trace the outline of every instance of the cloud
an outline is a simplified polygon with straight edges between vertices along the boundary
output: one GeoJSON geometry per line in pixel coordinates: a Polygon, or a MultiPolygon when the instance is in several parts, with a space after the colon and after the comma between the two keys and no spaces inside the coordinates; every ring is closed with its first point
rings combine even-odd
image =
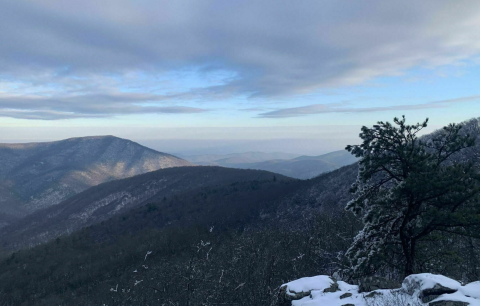
{"type": "Polygon", "coordinates": [[[265,108],[253,107],[255,108],[250,108],[238,109],[238,111],[247,112],[254,112],[265,111],[270,109],[272,108],[265,108]]]}
{"type": "Polygon", "coordinates": [[[84,114],[79,114],[63,112],[53,111],[39,111],[23,110],[7,109],[5,110],[0,110],[0,117],[7,117],[19,119],[42,120],[58,120],[62,119],[85,118],[101,118],[102,116],[91,114],[90,115],[84,114]]]}
{"type": "Polygon", "coordinates": [[[364,113],[388,111],[407,110],[413,110],[437,108],[442,108],[447,107],[453,103],[480,101],[480,96],[469,96],[460,98],[435,101],[421,104],[399,105],[380,107],[371,107],[361,108],[348,106],[348,103],[317,104],[299,107],[287,108],[259,114],[258,117],[263,118],[282,118],[306,116],[308,115],[330,113],[364,113]]]}
{"type": "Polygon", "coordinates": [[[181,106],[158,106],[153,103],[163,99],[165,97],[155,95],[124,93],[118,93],[116,94],[76,95],[72,96],[54,97],[22,96],[0,96],[0,117],[9,117],[21,119],[34,119],[51,120],[81,118],[100,118],[118,115],[155,113],[160,114],[187,114],[207,112],[209,110],[200,108],[181,106]]]}
{"type": "MultiPolygon", "coordinates": [[[[19,83],[7,94],[33,94],[40,98],[46,90],[50,96],[63,98],[64,92],[82,99],[89,95],[97,99],[104,92],[119,91],[126,86],[141,94],[161,94],[163,103],[170,103],[168,98],[185,103],[202,100],[221,100],[238,97],[280,97],[313,92],[321,89],[358,84],[379,76],[394,75],[413,67],[452,64],[479,55],[480,48],[480,2],[465,0],[386,1],[382,0],[364,1],[335,0],[313,1],[267,0],[263,1],[179,0],[145,0],[138,2],[125,0],[77,1],[26,0],[22,1],[3,1],[0,6],[0,82],[19,83]],[[186,81],[181,72],[195,67],[198,76],[195,82],[186,81]],[[207,81],[219,71],[229,72],[224,76],[207,81]],[[173,79],[177,80],[183,84],[172,84],[173,79]]],[[[91,115],[108,116],[108,109],[122,113],[130,108],[101,100],[90,100],[89,109],[81,110],[74,108],[72,117],[91,115]],[[97,113],[93,111],[97,107],[101,110],[97,113]]],[[[37,104],[45,103],[47,109],[55,102],[50,99],[39,99],[37,104]]],[[[70,112],[73,107],[61,107],[50,111],[70,112]]],[[[144,112],[147,108],[129,106],[132,111],[144,112]]],[[[12,113],[2,108],[4,114],[12,113]]]]}
{"type": "Polygon", "coordinates": [[[480,95],[475,95],[473,96],[463,97],[452,99],[450,99],[435,101],[427,103],[428,104],[449,104],[453,103],[470,102],[476,101],[480,100],[480,95]]]}

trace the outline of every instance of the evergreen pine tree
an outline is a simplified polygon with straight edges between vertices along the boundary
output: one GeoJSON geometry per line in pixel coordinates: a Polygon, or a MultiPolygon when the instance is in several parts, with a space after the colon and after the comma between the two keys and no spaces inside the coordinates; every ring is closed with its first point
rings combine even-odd
{"type": "Polygon", "coordinates": [[[417,272],[418,246],[421,241],[436,233],[445,232],[465,235],[472,232],[468,228],[480,224],[480,175],[476,164],[456,158],[467,148],[475,146],[475,138],[467,134],[460,133],[462,126],[453,124],[444,127],[442,132],[428,139],[419,138],[418,133],[427,126],[428,120],[414,125],[406,125],[404,115],[402,119],[394,118],[394,125],[388,122],[379,122],[371,128],[363,126],[360,136],[363,141],[361,145],[350,145],[345,148],[360,159],[358,179],[351,189],[355,198],[349,202],[346,208],[362,218],[364,225],[346,254],[352,265],[351,271],[354,275],[371,274],[384,267],[402,268],[405,276],[417,272]],[[398,262],[393,261],[394,257],[399,258],[398,262]]]}

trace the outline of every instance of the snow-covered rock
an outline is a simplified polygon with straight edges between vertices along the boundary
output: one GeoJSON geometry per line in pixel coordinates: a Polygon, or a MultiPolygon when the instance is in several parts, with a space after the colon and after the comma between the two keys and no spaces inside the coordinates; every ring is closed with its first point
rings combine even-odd
{"type": "Polygon", "coordinates": [[[335,292],[340,290],[339,285],[336,280],[328,276],[320,275],[321,276],[308,277],[302,278],[285,284],[280,287],[280,293],[282,300],[286,300],[289,301],[293,300],[297,300],[310,295],[313,290],[321,292],[335,292]]]}
{"type": "Polygon", "coordinates": [[[407,276],[399,289],[382,289],[369,292],[359,292],[359,286],[351,285],[324,275],[319,276],[302,278],[285,284],[280,287],[279,305],[306,306],[381,306],[385,305],[400,306],[408,305],[413,306],[480,306],[480,281],[471,283],[463,286],[458,282],[445,276],[425,273],[407,276]]]}
{"type": "Polygon", "coordinates": [[[446,277],[442,275],[438,275],[427,273],[417,274],[407,276],[402,284],[402,288],[409,294],[422,300],[423,304],[429,302],[444,294],[451,294],[456,292],[461,287],[460,283],[456,281],[446,277]]]}

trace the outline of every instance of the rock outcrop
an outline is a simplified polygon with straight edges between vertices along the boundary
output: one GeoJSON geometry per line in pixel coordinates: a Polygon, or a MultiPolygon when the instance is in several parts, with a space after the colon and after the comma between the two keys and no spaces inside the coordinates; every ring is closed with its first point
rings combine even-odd
{"type": "Polygon", "coordinates": [[[303,278],[283,285],[280,287],[279,294],[279,305],[289,305],[291,301],[295,300],[299,300],[305,297],[312,297],[311,294],[312,291],[317,291],[323,293],[331,293],[335,292],[340,291],[338,282],[331,277],[323,275],[303,278]]]}
{"type": "Polygon", "coordinates": [[[361,292],[359,286],[351,285],[324,275],[299,279],[285,284],[280,287],[278,305],[286,305],[299,306],[303,305],[314,306],[357,306],[380,305],[402,305],[435,306],[480,306],[480,281],[465,285],[444,276],[426,273],[410,275],[404,280],[401,287],[396,289],[379,289],[368,292],[361,292]]]}

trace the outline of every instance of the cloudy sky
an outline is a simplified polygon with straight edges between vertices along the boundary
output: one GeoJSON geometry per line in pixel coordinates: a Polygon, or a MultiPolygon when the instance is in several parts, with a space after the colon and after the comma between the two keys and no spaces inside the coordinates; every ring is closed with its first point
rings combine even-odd
{"type": "Polygon", "coordinates": [[[169,152],[193,152],[196,146],[205,151],[221,148],[225,151],[267,150],[314,154],[339,148],[356,139],[359,127],[405,114],[412,123],[429,116],[434,127],[480,115],[480,2],[431,0],[418,1],[284,0],[245,1],[183,0],[166,1],[156,0],[82,0],[25,0],[0,2],[0,141],[38,141],[96,134],[111,134],[139,141],[169,152]]]}

